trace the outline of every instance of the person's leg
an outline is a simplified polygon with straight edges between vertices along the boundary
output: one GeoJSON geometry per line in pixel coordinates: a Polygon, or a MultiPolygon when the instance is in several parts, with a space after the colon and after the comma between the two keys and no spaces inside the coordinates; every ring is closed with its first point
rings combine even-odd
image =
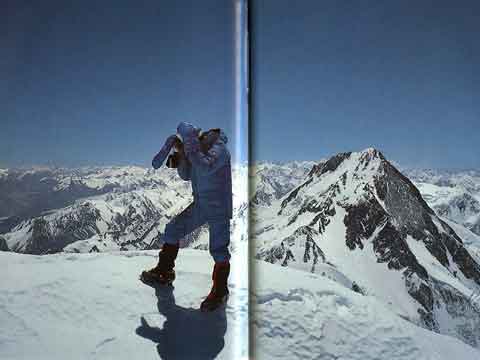
{"type": "Polygon", "coordinates": [[[173,269],[175,265],[175,260],[177,256],[179,248],[179,240],[200,226],[205,222],[194,203],[191,203],[186,209],[176,216],[166,225],[164,234],[163,235],[163,244],[162,249],[159,253],[159,260],[156,267],[148,271],[143,271],[141,278],[147,281],[157,281],[161,283],[168,284],[172,283],[175,278],[175,273],[173,269]]]}
{"type": "Polygon", "coordinates": [[[223,262],[228,262],[231,256],[229,252],[228,247],[230,243],[230,219],[224,219],[217,221],[209,221],[209,251],[211,255],[216,263],[223,262]]]}
{"type": "Polygon", "coordinates": [[[215,309],[225,302],[228,296],[228,278],[230,271],[230,254],[228,248],[230,241],[230,220],[228,219],[218,221],[209,221],[210,240],[209,243],[209,251],[215,262],[215,263],[212,275],[213,285],[211,290],[206,299],[201,303],[201,311],[210,311],[215,309]]]}
{"type": "Polygon", "coordinates": [[[199,210],[195,205],[195,203],[191,203],[188,207],[175,217],[166,225],[164,234],[163,235],[163,241],[164,243],[178,246],[179,240],[186,236],[205,223],[206,221],[199,210]]]}

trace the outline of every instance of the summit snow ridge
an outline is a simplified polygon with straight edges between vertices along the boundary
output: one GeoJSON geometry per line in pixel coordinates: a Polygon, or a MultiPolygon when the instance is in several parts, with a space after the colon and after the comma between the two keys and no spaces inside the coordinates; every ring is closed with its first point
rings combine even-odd
{"type": "MultiPolygon", "coordinates": [[[[0,359],[121,359],[231,359],[246,358],[247,346],[246,338],[248,290],[237,282],[231,284],[229,301],[226,307],[207,315],[199,310],[199,304],[207,294],[211,284],[212,260],[207,252],[187,249],[182,252],[177,261],[177,278],[174,286],[153,288],[140,282],[138,278],[140,271],[155,264],[158,259],[158,251],[126,252],[116,252],[93,254],[69,254],[63,253],[41,256],[0,252],[0,261],[5,267],[6,271],[0,285],[0,359]]],[[[232,262],[233,272],[242,262],[232,262]]]]}

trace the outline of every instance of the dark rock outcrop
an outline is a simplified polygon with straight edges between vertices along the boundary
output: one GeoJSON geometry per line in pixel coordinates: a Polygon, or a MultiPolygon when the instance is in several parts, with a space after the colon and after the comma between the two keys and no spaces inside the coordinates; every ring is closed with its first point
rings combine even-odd
{"type": "Polygon", "coordinates": [[[2,237],[0,235],[0,251],[9,251],[9,250],[6,240],[2,237]]]}

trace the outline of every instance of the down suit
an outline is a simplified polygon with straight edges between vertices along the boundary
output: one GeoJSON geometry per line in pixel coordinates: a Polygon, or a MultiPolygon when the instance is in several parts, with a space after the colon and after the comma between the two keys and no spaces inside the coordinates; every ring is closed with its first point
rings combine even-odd
{"type": "MultiPolygon", "coordinates": [[[[228,141],[227,137],[221,129],[212,129],[199,136],[200,130],[189,123],[180,123],[177,130],[183,141],[183,151],[179,151],[177,169],[179,175],[183,180],[190,181],[192,185],[193,201],[187,208],[171,220],[166,226],[163,241],[175,245],[185,236],[204,224],[208,223],[209,229],[209,251],[215,262],[222,262],[230,260],[230,254],[228,248],[230,241],[230,220],[232,216],[232,193],[231,170],[231,157],[226,145],[228,141]]],[[[164,146],[152,161],[152,167],[159,168],[175,143],[174,135],[168,138],[164,146]]]]}

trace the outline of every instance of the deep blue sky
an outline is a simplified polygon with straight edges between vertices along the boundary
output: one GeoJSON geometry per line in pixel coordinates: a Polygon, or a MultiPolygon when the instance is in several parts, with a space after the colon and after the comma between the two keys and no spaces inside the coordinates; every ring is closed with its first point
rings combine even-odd
{"type": "Polygon", "coordinates": [[[397,1],[263,0],[253,2],[253,60],[252,65],[253,93],[253,157],[262,160],[318,159],[342,151],[358,150],[372,146],[379,148],[388,158],[406,166],[421,167],[480,168],[480,1],[397,1]]]}
{"type": "Polygon", "coordinates": [[[174,133],[178,122],[182,120],[191,122],[204,128],[223,127],[231,138],[234,128],[234,2],[225,0],[191,1],[182,0],[122,1],[33,1],[14,0],[1,2],[0,8],[0,166],[14,166],[38,164],[69,166],[104,164],[136,164],[148,166],[154,154],[159,150],[166,136],[174,133]]]}

